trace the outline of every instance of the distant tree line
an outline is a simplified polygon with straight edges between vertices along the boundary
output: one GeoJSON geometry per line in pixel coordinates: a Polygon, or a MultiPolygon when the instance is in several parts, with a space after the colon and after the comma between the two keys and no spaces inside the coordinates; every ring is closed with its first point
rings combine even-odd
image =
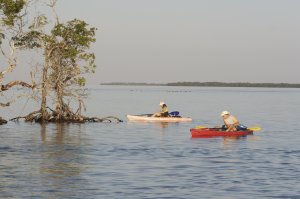
{"type": "Polygon", "coordinates": [[[170,86],[190,86],[209,87],[257,87],[276,88],[300,88],[300,84],[279,83],[259,83],[237,82],[233,83],[217,82],[177,82],[175,83],[168,83],[165,85],[170,86]]]}

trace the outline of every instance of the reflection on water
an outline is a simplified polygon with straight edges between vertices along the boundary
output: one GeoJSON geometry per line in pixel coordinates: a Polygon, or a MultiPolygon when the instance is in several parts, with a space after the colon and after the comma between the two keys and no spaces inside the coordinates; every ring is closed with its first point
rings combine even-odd
{"type": "Polygon", "coordinates": [[[223,144],[226,145],[232,142],[236,142],[240,140],[246,140],[247,136],[226,136],[228,137],[223,137],[223,144]]]}
{"type": "Polygon", "coordinates": [[[73,167],[66,161],[66,164],[61,164],[61,160],[65,160],[70,156],[77,156],[77,155],[74,150],[66,150],[71,146],[78,146],[80,141],[77,136],[72,135],[72,136],[68,135],[68,124],[55,124],[56,128],[54,132],[48,132],[47,134],[46,125],[41,125],[41,140],[43,145],[43,149],[44,149],[41,154],[44,160],[51,164],[44,164],[48,166],[48,169],[44,169],[50,173],[69,173],[67,172],[59,172],[59,168],[63,171],[66,170],[70,170],[68,169],[73,167]],[[47,150],[50,149],[52,150],[47,150]]]}
{"type": "Polygon", "coordinates": [[[170,125],[177,125],[180,123],[176,122],[157,122],[141,121],[128,121],[128,123],[136,124],[141,125],[150,125],[163,129],[167,128],[170,125]]]}
{"type": "Polygon", "coordinates": [[[259,141],[260,139],[260,137],[255,135],[248,135],[246,136],[229,136],[221,138],[223,139],[221,146],[221,148],[226,149],[233,147],[237,142],[252,142],[259,141]]]}
{"type": "Polygon", "coordinates": [[[81,124],[71,124],[73,125],[65,124],[54,124],[54,127],[48,129],[46,124],[41,125],[41,147],[40,154],[41,158],[40,167],[41,184],[43,187],[47,187],[47,192],[51,193],[51,197],[69,197],[76,192],[76,190],[84,188],[86,186],[85,179],[81,175],[82,172],[84,172],[86,167],[87,167],[85,157],[82,153],[81,142],[81,124]],[[64,192],[63,190],[68,190],[68,192],[64,192]]]}
{"type": "Polygon", "coordinates": [[[0,167],[0,198],[28,198],[40,197],[42,192],[45,198],[65,198],[76,197],[81,198],[81,190],[88,190],[89,186],[88,179],[85,178],[83,174],[89,166],[89,161],[85,150],[89,143],[88,141],[81,138],[82,133],[82,125],[78,124],[49,124],[43,125],[35,124],[28,126],[24,125],[25,130],[25,134],[21,134],[22,139],[19,139],[18,132],[2,132],[0,136],[1,141],[8,146],[0,148],[0,156],[1,160],[0,167]],[[13,191],[18,187],[21,191],[13,191]]]}
{"type": "Polygon", "coordinates": [[[159,126],[163,129],[167,128],[167,127],[169,123],[165,122],[161,122],[160,121],[159,126]]]}

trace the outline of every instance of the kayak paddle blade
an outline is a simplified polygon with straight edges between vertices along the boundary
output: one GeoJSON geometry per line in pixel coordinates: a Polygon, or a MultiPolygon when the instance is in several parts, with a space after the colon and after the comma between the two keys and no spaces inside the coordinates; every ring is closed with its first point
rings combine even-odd
{"type": "Polygon", "coordinates": [[[261,129],[261,127],[257,127],[259,126],[255,127],[252,127],[246,128],[253,131],[260,131],[261,129]]]}
{"type": "Polygon", "coordinates": [[[203,129],[208,127],[202,126],[196,126],[195,129],[203,129]]]}

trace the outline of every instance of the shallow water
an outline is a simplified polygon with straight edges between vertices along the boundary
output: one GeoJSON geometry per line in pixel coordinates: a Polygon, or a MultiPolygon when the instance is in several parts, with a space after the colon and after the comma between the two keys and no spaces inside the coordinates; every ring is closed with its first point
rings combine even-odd
{"type": "MultiPolygon", "coordinates": [[[[0,198],[167,198],[218,198],[222,199],[235,198],[241,199],[264,198],[300,198],[300,154],[299,135],[300,89],[231,88],[155,87],[125,87],[100,86],[89,89],[91,94],[87,104],[87,115],[107,116],[112,115],[120,117],[125,122],[116,124],[51,124],[45,125],[10,122],[0,128],[0,198]],[[222,123],[219,113],[224,110],[229,110],[245,125],[262,127],[262,131],[253,133],[254,135],[237,139],[229,138],[191,139],[189,129],[197,125],[214,126],[222,123]],[[127,122],[125,114],[133,114],[150,113],[156,111],[160,100],[165,100],[171,110],[179,110],[183,116],[191,116],[194,120],[190,123],[147,123],[127,122]]],[[[21,102],[13,107],[21,107],[16,110],[12,107],[3,110],[2,115],[13,117],[21,113],[24,114],[36,108],[34,104],[21,102]]]]}

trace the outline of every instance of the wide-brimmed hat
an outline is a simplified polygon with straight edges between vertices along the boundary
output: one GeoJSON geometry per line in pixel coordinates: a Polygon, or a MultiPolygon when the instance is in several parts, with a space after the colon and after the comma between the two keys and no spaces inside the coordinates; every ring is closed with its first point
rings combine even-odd
{"type": "Polygon", "coordinates": [[[229,115],[231,114],[227,111],[223,111],[220,115],[223,117],[225,115],[229,115]]]}
{"type": "Polygon", "coordinates": [[[165,102],[162,101],[158,104],[161,106],[165,105],[165,102]]]}

